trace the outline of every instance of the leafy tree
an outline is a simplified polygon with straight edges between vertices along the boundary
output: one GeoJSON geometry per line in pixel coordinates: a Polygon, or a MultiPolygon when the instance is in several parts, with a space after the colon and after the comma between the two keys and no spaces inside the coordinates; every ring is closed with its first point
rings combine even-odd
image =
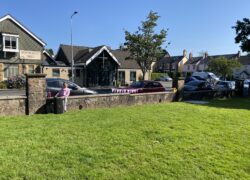
{"type": "Polygon", "coordinates": [[[241,66],[241,65],[237,59],[231,59],[229,60],[224,57],[217,57],[219,58],[211,59],[210,60],[208,64],[208,71],[214,72],[216,74],[223,77],[225,80],[225,78],[233,75],[233,69],[238,68],[241,66]]]}
{"type": "Polygon", "coordinates": [[[249,54],[250,50],[250,38],[249,40],[250,34],[250,19],[244,18],[243,17],[243,21],[239,21],[239,19],[236,23],[236,26],[231,27],[236,30],[236,34],[237,36],[235,38],[235,42],[237,43],[241,43],[241,45],[240,46],[243,52],[248,52],[249,54]]]}
{"type": "Polygon", "coordinates": [[[135,33],[131,33],[127,31],[125,31],[125,40],[126,40],[124,44],[126,45],[129,52],[130,52],[130,56],[126,58],[129,59],[134,59],[137,63],[139,66],[141,70],[143,75],[142,79],[144,80],[145,79],[145,75],[151,68],[152,63],[160,58],[164,53],[162,46],[165,41],[167,33],[167,30],[162,29],[159,34],[155,33],[155,30],[154,30],[157,25],[157,20],[158,20],[160,16],[155,12],[151,11],[147,17],[146,21],[143,21],[141,25],[135,33]]]}
{"type": "Polygon", "coordinates": [[[54,54],[53,49],[46,49],[46,50],[48,53],[49,54],[53,57],[54,54]]]}

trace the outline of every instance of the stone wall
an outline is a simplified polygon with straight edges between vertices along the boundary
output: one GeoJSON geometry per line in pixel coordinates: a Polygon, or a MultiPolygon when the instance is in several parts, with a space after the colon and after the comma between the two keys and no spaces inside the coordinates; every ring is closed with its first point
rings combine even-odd
{"type": "Polygon", "coordinates": [[[3,96],[2,98],[0,95],[0,115],[25,115],[25,105],[26,97],[22,96],[15,96],[7,97],[3,96]]]}
{"type": "MultiPolygon", "coordinates": [[[[174,100],[176,92],[159,92],[157,93],[153,93],[133,94],[114,94],[94,95],[76,96],[72,96],[68,98],[68,105],[67,107],[69,111],[74,110],[88,109],[101,108],[115,107],[122,106],[138,105],[149,104],[153,104],[165,102],[171,102],[174,100]]],[[[50,107],[53,108],[53,106],[50,107]]],[[[54,110],[50,111],[51,112],[54,110]]]]}
{"type": "Polygon", "coordinates": [[[44,74],[26,74],[26,94],[27,98],[26,107],[26,114],[28,115],[40,113],[44,113],[45,112],[46,98],[46,81],[45,79],[46,75],[44,74]]]}

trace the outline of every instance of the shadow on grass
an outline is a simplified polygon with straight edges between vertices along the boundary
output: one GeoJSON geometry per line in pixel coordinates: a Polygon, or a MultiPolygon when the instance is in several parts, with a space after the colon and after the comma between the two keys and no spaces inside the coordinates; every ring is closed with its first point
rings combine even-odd
{"type": "Polygon", "coordinates": [[[223,99],[216,99],[211,101],[207,104],[202,105],[202,106],[206,106],[218,108],[222,108],[235,109],[241,109],[250,110],[250,98],[248,97],[249,98],[245,98],[241,97],[243,98],[239,98],[223,99]]]}

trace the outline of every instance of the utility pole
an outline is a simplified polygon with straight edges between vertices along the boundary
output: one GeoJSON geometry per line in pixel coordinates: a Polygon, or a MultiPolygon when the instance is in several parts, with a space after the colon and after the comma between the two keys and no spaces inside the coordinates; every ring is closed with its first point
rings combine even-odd
{"type": "Polygon", "coordinates": [[[74,55],[73,52],[74,54],[73,49],[73,39],[72,41],[73,37],[72,24],[72,20],[73,16],[77,14],[79,12],[75,11],[71,16],[71,21],[70,19],[71,23],[71,79],[73,83],[74,81],[74,55]]]}

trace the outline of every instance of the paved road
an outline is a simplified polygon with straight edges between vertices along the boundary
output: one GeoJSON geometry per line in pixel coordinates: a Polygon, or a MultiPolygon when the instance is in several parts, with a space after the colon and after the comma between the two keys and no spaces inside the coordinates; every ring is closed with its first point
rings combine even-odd
{"type": "Polygon", "coordinates": [[[25,94],[25,90],[0,90],[0,96],[24,96],[25,94]]]}

